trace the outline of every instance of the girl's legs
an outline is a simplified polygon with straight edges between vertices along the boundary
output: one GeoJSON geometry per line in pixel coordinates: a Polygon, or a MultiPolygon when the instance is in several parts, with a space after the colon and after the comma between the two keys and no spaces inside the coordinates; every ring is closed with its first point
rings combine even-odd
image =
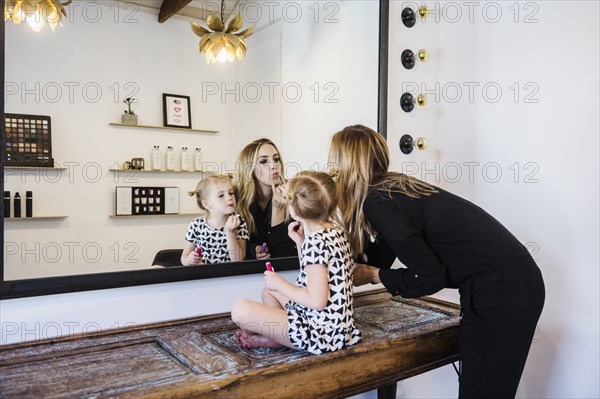
{"type": "Polygon", "coordinates": [[[283,295],[278,292],[271,291],[266,288],[264,288],[262,292],[262,300],[263,304],[271,306],[277,308],[285,309],[285,305],[290,299],[283,295]]]}
{"type": "MultiPolygon", "coordinates": [[[[289,341],[288,334],[288,325],[287,312],[279,306],[275,307],[253,301],[251,300],[243,299],[236,302],[233,307],[231,313],[232,320],[243,330],[236,335],[241,345],[249,347],[280,347],[284,346],[294,349],[298,349],[289,341]]],[[[272,300],[276,300],[273,296],[272,300]]]]}

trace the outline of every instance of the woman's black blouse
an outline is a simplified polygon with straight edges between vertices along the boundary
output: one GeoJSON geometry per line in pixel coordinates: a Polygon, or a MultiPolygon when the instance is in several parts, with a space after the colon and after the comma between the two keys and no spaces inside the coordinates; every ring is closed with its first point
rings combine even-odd
{"type": "Polygon", "coordinates": [[[298,256],[295,242],[289,238],[287,229],[288,223],[284,222],[271,227],[272,204],[271,199],[263,211],[255,201],[250,207],[250,211],[254,219],[255,227],[255,231],[250,233],[250,238],[247,247],[247,254],[246,259],[256,259],[256,246],[260,246],[266,242],[272,258],[279,257],[298,256]]]}
{"type": "Polygon", "coordinates": [[[438,188],[439,193],[412,199],[402,194],[376,190],[370,192],[365,200],[363,207],[365,217],[377,233],[376,242],[369,244],[365,251],[369,264],[382,268],[378,275],[384,285],[392,294],[407,297],[415,297],[432,294],[444,288],[457,288],[473,275],[523,262],[527,263],[534,262],[526,248],[499,222],[478,206],[460,197],[438,188]],[[405,269],[389,269],[397,257],[405,265],[405,269]]]}

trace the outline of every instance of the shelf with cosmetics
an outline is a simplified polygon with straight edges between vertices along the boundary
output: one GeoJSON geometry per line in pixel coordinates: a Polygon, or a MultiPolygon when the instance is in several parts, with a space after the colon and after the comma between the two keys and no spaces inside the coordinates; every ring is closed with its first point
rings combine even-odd
{"type": "Polygon", "coordinates": [[[33,166],[4,166],[4,169],[15,169],[36,170],[65,170],[68,168],[63,167],[59,167],[33,166]]]}
{"type": "Polygon", "coordinates": [[[159,217],[174,217],[181,216],[192,217],[196,217],[200,214],[196,213],[177,213],[175,214],[160,214],[130,215],[118,215],[112,214],[108,216],[111,218],[134,218],[159,217]]]}
{"type": "Polygon", "coordinates": [[[69,217],[67,216],[58,215],[54,216],[45,216],[23,217],[16,217],[4,218],[4,221],[11,221],[9,222],[16,221],[33,221],[54,220],[65,219],[69,217]]]}
{"type": "Polygon", "coordinates": [[[177,170],[149,170],[141,169],[143,170],[129,169],[122,169],[112,168],[108,170],[112,171],[110,172],[123,173],[138,173],[136,172],[145,173],[184,173],[188,174],[193,173],[209,173],[206,171],[199,171],[177,170]]]}
{"type": "Polygon", "coordinates": [[[167,130],[184,132],[201,133],[220,133],[216,130],[202,129],[181,128],[173,127],[169,127],[150,125],[141,125],[139,124],[135,125],[131,124],[115,123],[109,123],[110,126],[122,127],[142,129],[152,129],[167,130]]]}

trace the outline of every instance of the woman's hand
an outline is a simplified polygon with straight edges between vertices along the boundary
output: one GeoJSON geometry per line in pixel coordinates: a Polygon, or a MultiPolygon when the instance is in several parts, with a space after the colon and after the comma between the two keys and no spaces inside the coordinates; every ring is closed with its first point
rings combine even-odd
{"type": "Polygon", "coordinates": [[[240,218],[240,216],[238,215],[233,214],[228,217],[225,227],[227,232],[235,232],[237,228],[240,224],[241,223],[240,218]]]}
{"type": "Polygon", "coordinates": [[[285,207],[286,203],[285,199],[284,198],[284,194],[286,190],[285,186],[282,184],[276,185],[272,182],[272,205],[274,208],[281,209],[285,207]]]}
{"type": "Polygon", "coordinates": [[[268,250],[268,248],[265,244],[265,248],[264,253],[262,247],[257,245],[255,248],[256,258],[258,260],[264,260],[272,258],[268,250]]]}
{"type": "Polygon", "coordinates": [[[379,276],[379,268],[359,263],[355,263],[353,271],[353,283],[355,286],[359,286],[370,283],[375,284],[381,283],[379,276]]]}
{"type": "Polygon", "coordinates": [[[302,224],[298,221],[294,221],[288,225],[288,236],[296,243],[298,248],[300,248],[300,247],[304,241],[305,238],[302,224]]]}

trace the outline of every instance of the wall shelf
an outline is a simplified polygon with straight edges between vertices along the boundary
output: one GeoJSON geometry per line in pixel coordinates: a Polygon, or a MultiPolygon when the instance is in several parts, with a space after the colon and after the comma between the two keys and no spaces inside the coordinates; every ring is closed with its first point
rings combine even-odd
{"type": "Polygon", "coordinates": [[[135,218],[154,217],[169,217],[182,216],[191,217],[189,216],[198,217],[200,213],[179,213],[177,214],[161,214],[139,215],[109,215],[110,218],[135,218]]]}
{"type": "Polygon", "coordinates": [[[67,216],[36,216],[34,217],[27,217],[13,218],[15,217],[8,218],[4,218],[4,221],[26,221],[39,220],[37,221],[44,220],[50,220],[65,219],[69,217],[67,216]]]}
{"type": "Polygon", "coordinates": [[[127,127],[131,128],[146,129],[154,129],[167,130],[184,132],[207,133],[218,133],[220,132],[215,130],[199,129],[177,128],[173,127],[169,127],[149,125],[141,125],[139,124],[135,125],[131,125],[119,123],[109,123],[110,126],[127,127]]]}
{"type": "Polygon", "coordinates": [[[138,173],[136,172],[145,173],[183,173],[187,174],[194,173],[208,173],[205,171],[192,171],[172,170],[174,171],[166,170],[128,170],[112,168],[111,167],[110,171],[118,173],[138,173]]]}
{"type": "Polygon", "coordinates": [[[4,166],[4,169],[18,169],[39,170],[65,170],[68,168],[62,167],[55,167],[35,166],[4,166]]]}

